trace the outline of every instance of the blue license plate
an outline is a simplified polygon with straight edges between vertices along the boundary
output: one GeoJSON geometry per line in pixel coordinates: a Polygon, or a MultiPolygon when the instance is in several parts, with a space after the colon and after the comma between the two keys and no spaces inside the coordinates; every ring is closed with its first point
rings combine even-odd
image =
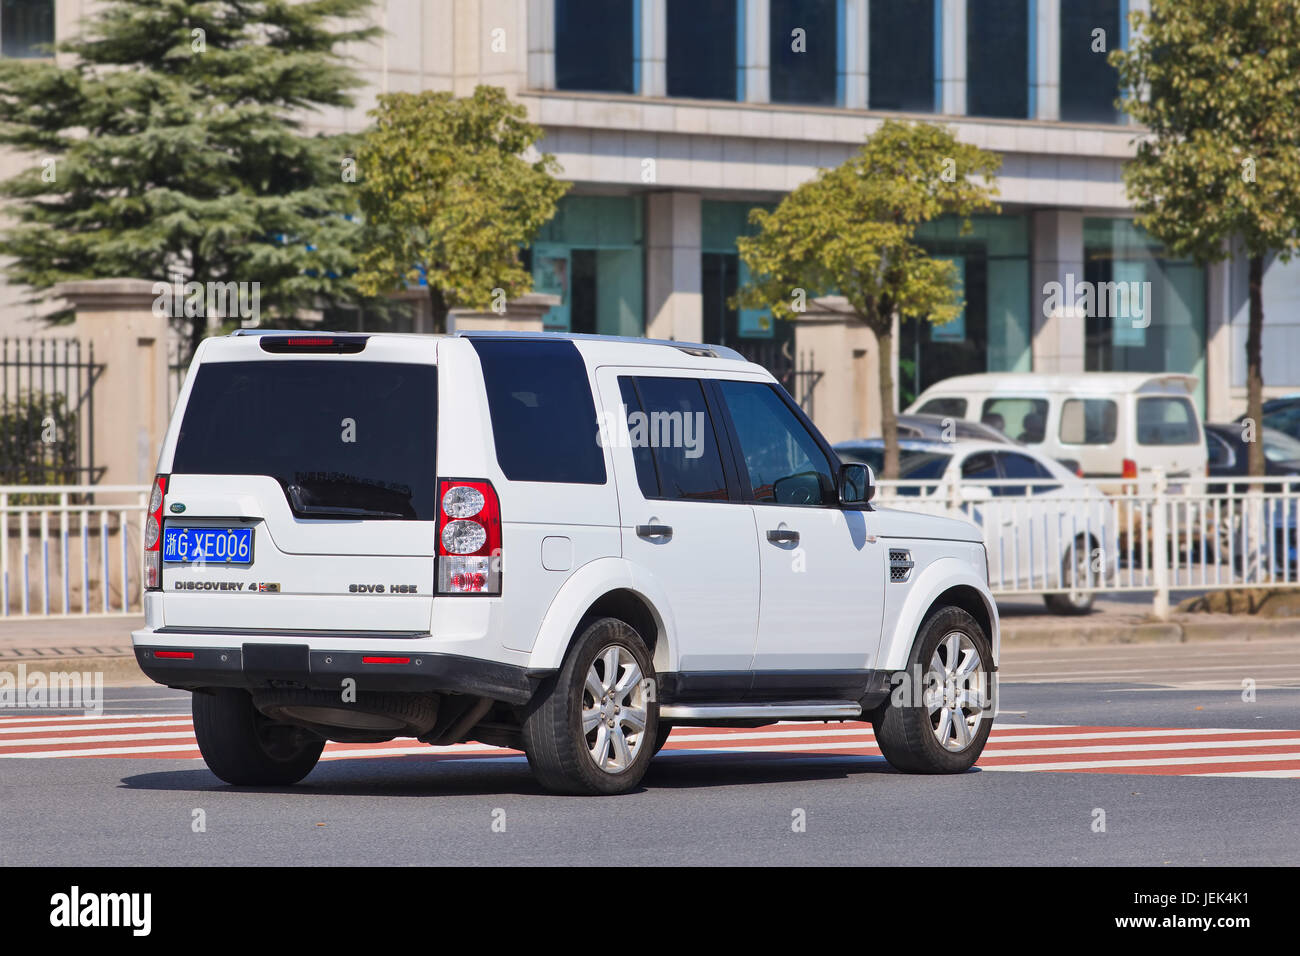
{"type": "Polygon", "coordinates": [[[253,528],[201,528],[166,526],[164,530],[162,549],[164,563],[205,563],[251,565],[253,555],[253,528]]]}

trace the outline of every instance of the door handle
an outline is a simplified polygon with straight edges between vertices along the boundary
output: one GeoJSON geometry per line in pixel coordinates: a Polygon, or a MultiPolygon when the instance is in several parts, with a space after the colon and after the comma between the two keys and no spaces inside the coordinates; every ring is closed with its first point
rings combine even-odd
{"type": "Polygon", "coordinates": [[[793,530],[778,529],[776,530],[768,530],[766,534],[769,541],[775,543],[798,543],[800,536],[798,532],[793,530]]]}
{"type": "Polygon", "coordinates": [[[673,532],[672,526],[657,524],[650,524],[636,526],[636,533],[639,537],[648,538],[656,538],[671,539],[673,532]]]}

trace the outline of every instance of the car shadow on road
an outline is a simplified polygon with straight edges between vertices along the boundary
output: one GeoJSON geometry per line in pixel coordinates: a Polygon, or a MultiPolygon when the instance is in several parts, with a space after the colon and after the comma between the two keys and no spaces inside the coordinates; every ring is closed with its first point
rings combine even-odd
{"type": "MultiPolygon", "coordinates": [[[[407,755],[390,757],[325,760],[296,786],[233,786],[222,782],[205,767],[159,770],[122,777],[122,788],[146,791],[284,794],[292,797],[332,796],[448,797],[500,794],[551,796],[536,783],[523,756],[448,759],[444,756],[407,755]]],[[[634,792],[656,789],[701,789],[771,783],[811,782],[865,775],[899,776],[882,757],[865,755],[800,753],[698,754],[668,750],[656,757],[642,783],[634,792]]]]}

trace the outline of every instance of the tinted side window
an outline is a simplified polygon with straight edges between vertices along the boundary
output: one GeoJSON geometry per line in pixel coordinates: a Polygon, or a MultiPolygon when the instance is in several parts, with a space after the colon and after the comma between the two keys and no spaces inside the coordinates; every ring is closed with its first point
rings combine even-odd
{"type": "Polygon", "coordinates": [[[585,364],[573,342],[470,339],[482,365],[498,462],[507,479],[518,481],[605,484],[606,473],[597,420],[585,364]]]}
{"type": "MultiPolygon", "coordinates": [[[[1037,494],[1058,488],[1059,484],[1045,466],[1027,456],[1013,453],[1002,453],[1000,456],[1005,479],[1047,479],[1051,484],[1038,483],[1033,486],[1032,493],[1037,494]]],[[[1006,485],[995,489],[995,494],[1016,496],[1025,494],[1025,486],[1006,485]]]]}
{"type": "Polygon", "coordinates": [[[998,480],[1000,476],[994,456],[990,453],[977,453],[966,459],[962,466],[962,479],[968,481],[991,480],[998,480]]]}
{"type": "Polygon", "coordinates": [[[1137,438],[1140,445],[1174,445],[1195,444],[1198,440],[1195,412],[1189,400],[1175,397],[1148,397],[1137,399],[1137,438]]]}
{"type": "Polygon", "coordinates": [[[819,505],[837,501],[834,492],[834,472],[817,442],[787,406],[771,385],[720,380],[719,385],[737,433],[755,501],[799,505],[819,505]]]}
{"type": "Polygon", "coordinates": [[[1059,428],[1059,438],[1062,443],[1080,445],[1108,445],[1115,441],[1117,430],[1118,407],[1115,401],[1108,399],[1068,399],[1063,403],[1059,428]]]}
{"type": "Polygon", "coordinates": [[[1230,467],[1234,462],[1234,455],[1228,443],[1216,434],[1207,430],[1206,432],[1208,464],[1213,467],[1230,467]]]}
{"type": "MultiPolygon", "coordinates": [[[[648,444],[643,443],[639,444],[634,443],[631,449],[639,487],[645,498],[658,498],[660,494],[657,471],[648,444]]],[[[629,428],[629,435],[635,418],[644,414],[640,399],[632,379],[628,377],[620,377],[619,382],[622,411],[626,418],[629,428]]]]}
{"type": "Polygon", "coordinates": [[[620,387],[626,381],[639,396],[638,412],[628,411],[628,429],[634,453],[643,452],[637,464],[639,485],[646,496],[671,499],[727,501],[728,493],[717,442],[700,381],[686,378],[640,377],[634,380],[620,379],[620,387]],[[653,485],[643,473],[644,461],[650,461],[657,477],[653,485]]]}
{"type": "Polygon", "coordinates": [[[1045,437],[1048,409],[1047,399],[1027,398],[990,398],[983,403],[980,420],[1018,441],[1027,444],[1041,443],[1045,437]]]}
{"type": "Polygon", "coordinates": [[[934,398],[927,401],[917,409],[917,413],[941,415],[956,418],[963,418],[966,412],[967,400],[963,398],[934,398]]]}

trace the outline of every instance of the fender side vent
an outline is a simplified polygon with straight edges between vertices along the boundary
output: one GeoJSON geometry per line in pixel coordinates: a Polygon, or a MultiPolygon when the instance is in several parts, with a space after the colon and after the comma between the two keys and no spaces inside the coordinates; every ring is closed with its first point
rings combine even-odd
{"type": "Polygon", "coordinates": [[[890,583],[899,583],[907,581],[914,566],[909,549],[895,549],[891,548],[889,552],[890,570],[890,583]]]}

